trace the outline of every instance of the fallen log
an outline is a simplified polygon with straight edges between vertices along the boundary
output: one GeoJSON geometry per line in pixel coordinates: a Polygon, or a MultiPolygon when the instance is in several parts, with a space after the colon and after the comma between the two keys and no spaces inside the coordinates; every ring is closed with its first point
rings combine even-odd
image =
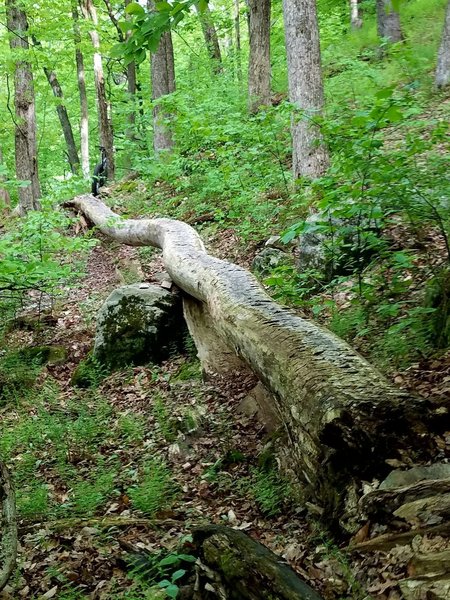
{"type": "Polygon", "coordinates": [[[0,503],[1,509],[0,532],[0,592],[4,589],[15,568],[16,564],[18,537],[15,498],[15,493],[11,477],[5,464],[0,461],[0,503]]]}
{"type": "Polygon", "coordinates": [[[199,559],[197,585],[200,599],[204,597],[202,593],[205,588],[216,595],[210,597],[243,600],[275,599],[280,600],[321,600],[320,595],[299,578],[291,568],[272,552],[240,531],[228,527],[211,525],[193,530],[193,544],[199,559]]]}
{"type": "Polygon", "coordinates": [[[69,205],[76,208],[103,233],[119,242],[133,246],[154,246],[162,249],[165,268],[174,282],[184,293],[184,313],[204,370],[222,372],[248,367],[257,375],[270,394],[278,421],[285,434],[285,443],[278,444],[285,469],[305,499],[313,500],[326,522],[341,520],[349,530],[356,530],[351,521],[358,516],[357,500],[360,495],[362,480],[385,477],[390,470],[385,460],[400,457],[405,450],[415,458],[429,455],[432,444],[426,425],[432,411],[427,401],[395,388],[374,368],[345,342],[323,327],[295,315],[272,300],[249,272],[240,267],[209,255],[196,231],[185,223],[168,219],[123,219],[90,194],[73,198],[69,205]]]}

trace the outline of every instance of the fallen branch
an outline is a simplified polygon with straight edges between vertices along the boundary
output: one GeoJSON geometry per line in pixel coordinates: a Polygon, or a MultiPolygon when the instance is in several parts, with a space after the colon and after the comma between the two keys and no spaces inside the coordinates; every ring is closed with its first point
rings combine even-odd
{"type": "Polygon", "coordinates": [[[15,499],[15,495],[12,481],[9,472],[4,463],[0,461],[0,502],[2,509],[2,521],[0,530],[1,536],[1,554],[2,564],[0,568],[0,591],[3,590],[15,568],[16,564],[18,538],[15,499]]]}
{"type": "Polygon", "coordinates": [[[361,480],[385,476],[389,470],[384,460],[398,457],[400,448],[417,456],[428,455],[432,442],[426,427],[431,405],[426,401],[395,388],[375,369],[346,343],[321,326],[297,316],[273,301],[249,272],[238,266],[210,256],[195,230],[187,224],[169,219],[124,220],[92,195],[82,195],[69,202],[103,233],[122,243],[133,246],[154,246],[162,249],[165,267],[173,281],[184,293],[185,316],[205,371],[229,371],[246,365],[259,377],[268,391],[280,425],[285,433],[285,444],[279,444],[282,463],[294,482],[301,483],[300,489],[303,496],[314,500],[327,521],[353,519],[357,513],[356,501],[361,489],[361,480]],[[349,508],[347,515],[342,512],[347,499],[349,508]]]}
{"type": "Polygon", "coordinates": [[[103,529],[107,529],[113,527],[121,528],[134,527],[159,528],[172,527],[182,527],[185,523],[171,519],[160,519],[132,518],[115,517],[109,516],[108,517],[90,518],[83,519],[75,518],[69,518],[52,521],[28,524],[20,528],[22,532],[32,529],[39,528],[57,531],[65,530],[75,528],[80,529],[85,527],[89,527],[103,529]]]}

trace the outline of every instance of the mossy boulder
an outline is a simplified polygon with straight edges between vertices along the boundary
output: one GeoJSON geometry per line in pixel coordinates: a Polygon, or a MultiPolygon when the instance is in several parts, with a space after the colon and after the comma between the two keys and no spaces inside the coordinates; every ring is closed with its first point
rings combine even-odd
{"type": "Polygon", "coordinates": [[[156,285],[140,283],[120,287],[112,292],[98,313],[94,353],[95,359],[110,369],[117,369],[127,365],[142,365],[150,362],[158,364],[182,348],[186,327],[183,316],[181,298],[178,293],[172,293],[156,285]]]}

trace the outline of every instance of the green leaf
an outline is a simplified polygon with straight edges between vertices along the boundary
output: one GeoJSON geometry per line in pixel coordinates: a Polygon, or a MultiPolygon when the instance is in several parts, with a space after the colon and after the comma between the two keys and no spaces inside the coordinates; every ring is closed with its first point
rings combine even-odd
{"type": "Polygon", "coordinates": [[[176,598],[178,594],[179,588],[177,585],[171,585],[165,589],[166,594],[171,598],[175,599],[176,598]]]}
{"type": "Polygon", "coordinates": [[[160,12],[166,11],[170,11],[172,10],[172,6],[167,2],[164,0],[160,0],[162,1],[157,1],[155,4],[155,9],[160,12]]]}
{"type": "Polygon", "coordinates": [[[159,565],[162,566],[172,565],[179,562],[179,558],[178,555],[172,554],[171,554],[160,561],[159,560],[159,565]]]}
{"type": "Polygon", "coordinates": [[[125,8],[125,12],[132,15],[141,16],[141,17],[145,15],[145,11],[143,7],[139,4],[137,2],[133,2],[125,8]]]}
{"type": "Polygon", "coordinates": [[[171,578],[173,583],[174,582],[175,582],[186,574],[186,570],[184,569],[179,569],[173,573],[171,578]]]}

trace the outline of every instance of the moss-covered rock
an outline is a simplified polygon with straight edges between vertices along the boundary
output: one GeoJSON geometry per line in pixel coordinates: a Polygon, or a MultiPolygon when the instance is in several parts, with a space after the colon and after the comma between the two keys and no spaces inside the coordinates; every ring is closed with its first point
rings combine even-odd
{"type": "Polygon", "coordinates": [[[168,358],[170,354],[182,349],[186,328],[182,313],[181,296],[177,293],[172,293],[158,286],[144,283],[119,287],[107,299],[98,314],[94,353],[95,358],[110,369],[116,369],[131,364],[159,363],[168,358]]]}

